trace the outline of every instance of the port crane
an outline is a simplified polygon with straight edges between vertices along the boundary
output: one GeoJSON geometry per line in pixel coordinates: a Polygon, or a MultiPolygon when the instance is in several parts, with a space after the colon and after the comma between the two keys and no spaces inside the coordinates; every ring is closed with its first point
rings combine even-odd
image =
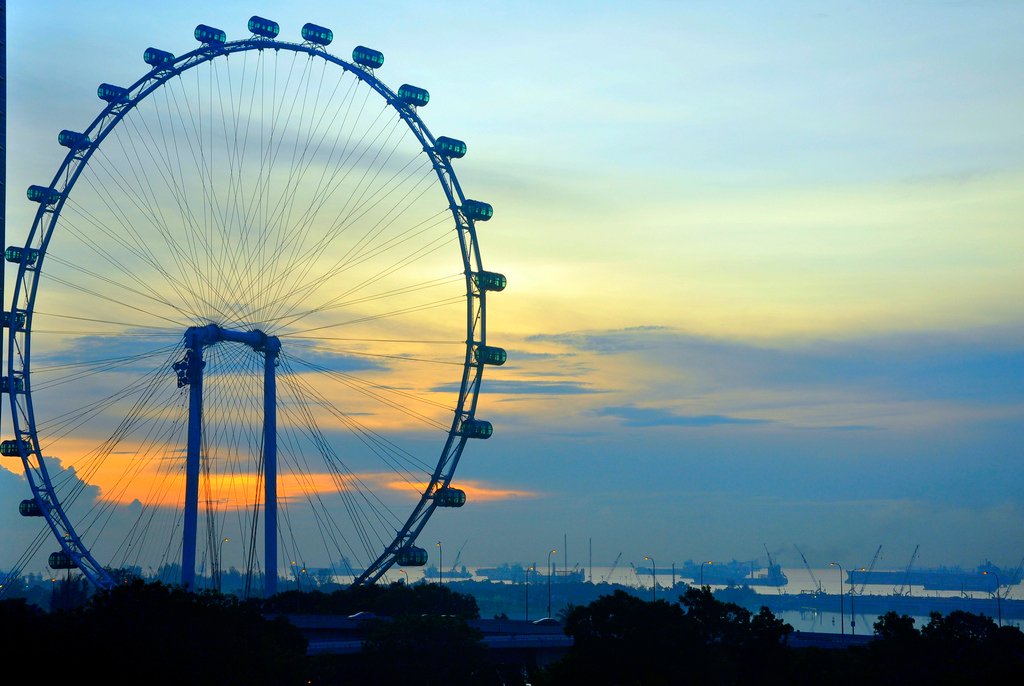
{"type": "Polygon", "coordinates": [[[454,574],[457,570],[457,566],[461,558],[461,554],[463,550],[468,542],[467,538],[459,549],[456,555],[454,563],[452,565],[450,572],[454,574]]]}
{"type": "MultiPolygon", "coordinates": [[[[773,573],[775,564],[772,558],[771,554],[768,549],[766,543],[762,543],[764,548],[768,559],[769,569],[769,574],[773,573]]],[[[782,595],[784,591],[782,586],[778,586],[777,591],[779,595],[782,595]]]]}
{"type": "Polygon", "coordinates": [[[877,549],[867,570],[863,581],[857,594],[860,595],[864,595],[865,589],[868,579],[874,570],[878,560],[880,559],[880,554],[883,546],[880,544],[877,549]]]}
{"type": "MultiPolygon", "coordinates": [[[[894,594],[901,596],[910,594],[909,590],[905,591],[908,583],[912,566],[918,556],[920,544],[916,545],[910,560],[906,568],[904,575],[904,581],[898,590],[894,589],[894,594]]],[[[912,583],[911,588],[912,590],[912,583]]]]}
{"type": "Polygon", "coordinates": [[[608,574],[603,577],[601,581],[604,582],[609,582],[617,568],[622,556],[622,552],[619,552],[614,561],[608,574]]]}
{"type": "Polygon", "coordinates": [[[806,558],[798,546],[794,544],[794,548],[796,549],[802,560],[803,564],[808,572],[815,587],[815,592],[820,594],[822,591],[822,585],[813,572],[806,558]]]}

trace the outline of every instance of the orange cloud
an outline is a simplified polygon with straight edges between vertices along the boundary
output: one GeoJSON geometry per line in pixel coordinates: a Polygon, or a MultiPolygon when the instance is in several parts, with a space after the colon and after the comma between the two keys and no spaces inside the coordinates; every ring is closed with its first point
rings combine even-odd
{"type": "MultiPolygon", "coordinates": [[[[542,496],[540,492],[486,486],[479,483],[480,482],[460,482],[454,486],[466,492],[468,501],[481,502],[509,500],[523,498],[534,498],[542,496]]],[[[388,489],[408,491],[410,486],[407,482],[393,480],[385,484],[388,489]]],[[[420,493],[427,488],[427,483],[415,484],[420,493]]]]}

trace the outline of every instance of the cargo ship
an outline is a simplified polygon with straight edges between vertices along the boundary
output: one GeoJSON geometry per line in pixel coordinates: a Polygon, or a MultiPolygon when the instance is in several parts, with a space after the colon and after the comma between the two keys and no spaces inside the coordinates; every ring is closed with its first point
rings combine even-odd
{"type": "MultiPolygon", "coordinates": [[[[708,585],[723,586],[759,586],[780,587],[788,585],[788,578],[779,564],[772,564],[767,568],[760,567],[756,561],[742,562],[734,560],[727,562],[696,562],[688,560],[675,568],[674,572],[677,577],[708,585]]],[[[653,570],[649,567],[637,567],[637,573],[642,576],[650,575],[653,570]]],[[[657,575],[669,575],[673,570],[663,567],[656,570],[657,575]]]]}
{"type": "Polygon", "coordinates": [[[994,593],[998,585],[1004,587],[1018,584],[1021,580],[1021,569],[1013,570],[1002,569],[987,560],[973,570],[965,570],[959,567],[944,567],[910,570],[848,570],[847,575],[847,582],[853,586],[868,585],[879,585],[892,586],[897,590],[912,586],[921,587],[925,590],[970,592],[972,591],[994,593]]]}
{"type": "MultiPolygon", "coordinates": [[[[527,569],[530,570],[530,583],[548,583],[548,576],[543,573],[543,564],[539,567],[532,565],[529,569],[518,563],[503,563],[502,565],[492,568],[476,568],[476,575],[492,581],[519,583],[526,581],[527,569]]],[[[584,570],[577,568],[570,570],[560,570],[556,568],[551,580],[552,584],[582,583],[586,580],[584,570]]]]}
{"type": "MultiPolygon", "coordinates": [[[[443,580],[451,580],[460,579],[458,580],[471,579],[474,573],[469,572],[466,566],[462,564],[461,568],[454,568],[444,571],[443,576],[443,580]]],[[[424,568],[424,578],[430,580],[434,580],[439,578],[438,569],[435,565],[430,565],[424,568]]]]}

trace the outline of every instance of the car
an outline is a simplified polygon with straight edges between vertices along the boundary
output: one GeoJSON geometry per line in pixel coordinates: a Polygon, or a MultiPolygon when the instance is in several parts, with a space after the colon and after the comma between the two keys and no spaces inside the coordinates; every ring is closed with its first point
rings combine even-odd
{"type": "Polygon", "coordinates": [[[557,619],[550,617],[545,617],[533,621],[532,624],[540,626],[555,625],[559,625],[560,623],[557,619]]]}
{"type": "Polygon", "coordinates": [[[371,612],[361,611],[348,616],[348,619],[357,620],[365,620],[376,619],[377,615],[371,612]]]}

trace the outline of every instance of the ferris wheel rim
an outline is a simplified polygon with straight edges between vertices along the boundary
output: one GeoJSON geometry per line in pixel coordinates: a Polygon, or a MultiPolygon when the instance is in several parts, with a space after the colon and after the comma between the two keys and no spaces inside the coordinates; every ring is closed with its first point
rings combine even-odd
{"type": "Polygon", "coordinates": [[[19,264],[12,295],[10,315],[13,325],[8,328],[8,379],[20,374],[26,386],[23,394],[10,393],[14,434],[22,451],[21,459],[32,494],[63,551],[72,557],[84,574],[94,583],[105,588],[113,584],[112,577],[82,542],[55,492],[42,455],[32,395],[32,321],[47,248],[58,225],[64,204],[96,149],[135,106],[166,85],[172,79],[196,67],[236,53],[267,50],[299,52],[342,68],[378,93],[422,143],[439,183],[449,200],[451,214],[466,236],[460,241],[466,286],[467,333],[461,385],[451,426],[431,478],[401,531],[354,583],[372,583],[381,577],[395,562],[401,547],[413,544],[437,506],[432,494],[450,485],[468,438],[459,431],[460,423],[475,416],[484,364],[473,359],[474,348],[486,345],[486,299],[483,291],[474,287],[473,274],[483,271],[474,219],[460,215],[466,199],[449,158],[435,151],[436,140],[413,107],[406,104],[369,70],[336,57],[319,46],[261,38],[248,38],[213,46],[205,45],[175,59],[172,65],[151,70],[127,89],[130,96],[125,104],[109,103],[82,133],[95,138],[84,151],[69,150],[48,188],[59,189],[60,197],[50,211],[44,202],[38,208],[24,248],[39,250],[35,265],[19,264]],[[23,294],[27,299],[24,308],[14,307],[23,294]],[[25,315],[24,327],[18,325],[18,317],[25,315]]]}

